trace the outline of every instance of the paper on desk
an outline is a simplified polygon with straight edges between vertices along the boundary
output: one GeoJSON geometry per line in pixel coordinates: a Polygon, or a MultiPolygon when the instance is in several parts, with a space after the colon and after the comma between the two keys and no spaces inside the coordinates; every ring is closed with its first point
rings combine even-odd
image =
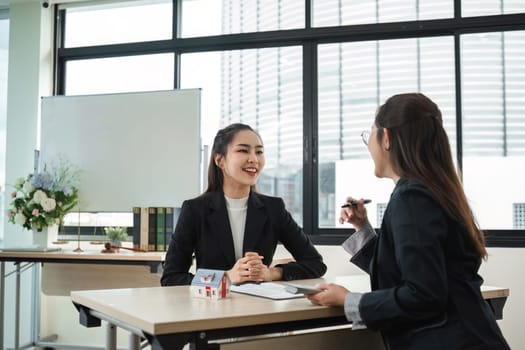
{"type": "Polygon", "coordinates": [[[233,285],[230,287],[230,291],[245,294],[277,300],[280,300],[305,297],[301,294],[291,294],[285,290],[285,285],[271,282],[264,282],[259,284],[253,283],[246,283],[239,285],[233,285]]]}

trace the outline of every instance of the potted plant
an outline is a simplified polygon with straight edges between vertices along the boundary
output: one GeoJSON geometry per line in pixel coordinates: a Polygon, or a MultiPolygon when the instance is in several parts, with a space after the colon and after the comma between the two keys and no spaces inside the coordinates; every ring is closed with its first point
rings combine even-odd
{"type": "Polygon", "coordinates": [[[126,227],[105,227],[104,230],[106,235],[108,239],[111,243],[112,244],[116,246],[121,246],[121,242],[123,242],[127,241],[128,236],[126,227]]]}

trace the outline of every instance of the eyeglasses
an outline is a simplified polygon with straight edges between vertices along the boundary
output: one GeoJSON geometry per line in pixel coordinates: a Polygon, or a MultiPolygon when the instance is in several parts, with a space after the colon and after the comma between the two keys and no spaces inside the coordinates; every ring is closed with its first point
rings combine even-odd
{"type": "Polygon", "coordinates": [[[361,134],[362,142],[363,140],[364,144],[368,146],[368,142],[370,137],[370,131],[363,131],[361,134]]]}

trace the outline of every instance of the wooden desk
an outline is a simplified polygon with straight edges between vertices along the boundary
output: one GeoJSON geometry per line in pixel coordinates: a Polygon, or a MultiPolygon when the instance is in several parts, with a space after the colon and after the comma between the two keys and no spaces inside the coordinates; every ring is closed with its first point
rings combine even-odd
{"type": "Polygon", "coordinates": [[[20,274],[32,267],[34,271],[33,286],[33,304],[35,305],[31,317],[31,339],[30,346],[54,347],[55,343],[39,340],[40,322],[40,263],[81,264],[128,265],[147,265],[152,273],[157,272],[161,265],[165,255],[165,252],[158,252],[138,253],[126,251],[117,254],[105,253],[100,253],[100,250],[88,250],[81,252],[75,252],[72,250],[63,250],[52,252],[16,251],[2,250],[0,253],[0,290],[0,349],[4,349],[4,318],[5,280],[10,274],[6,275],[5,270],[5,262],[13,262],[15,266],[16,281],[15,294],[15,342],[14,349],[17,350],[21,348],[19,339],[20,317],[20,274]]]}
{"type": "MultiPolygon", "coordinates": [[[[77,291],[71,293],[72,300],[79,311],[81,324],[87,327],[100,326],[102,320],[108,321],[108,325],[118,326],[147,339],[153,349],[171,349],[176,344],[182,344],[190,340],[194,345],[194,349],[206,349],[210,340],[248,336],[304,329],[310,329],[348,324],[342,308],[315,306],[303,298],[278,301],[234,293],[227,299],[215,301],[193,298],[187,285],[175,287],[154,287],[150,288],[77,291]]],[[[508,289],[494,288],[486,292],[496,299],[508,295],[508,289]]],[[[106,344],[106,349],[115,349],[116,339],[110,339],[115,334],[108,328],[106,344]]],[[[130,349],[137,349],[137,341],[130,343],[130,349]]]]}

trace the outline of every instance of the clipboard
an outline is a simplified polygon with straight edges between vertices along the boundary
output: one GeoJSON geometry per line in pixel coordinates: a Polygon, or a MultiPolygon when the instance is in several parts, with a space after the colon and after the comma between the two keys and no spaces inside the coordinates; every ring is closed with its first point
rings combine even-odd
{"type": "Polygon", "coordinates": [[[233,285],[230,287],[230,291],[238,293],[244,294],[276,300],[282,300],[298,298],[304,298],[303,294],[292,294],[286,291],[286,285],[272,282],[263,282],[258,284],[256,283],[245,283],[238,285],[233,285]]]}

